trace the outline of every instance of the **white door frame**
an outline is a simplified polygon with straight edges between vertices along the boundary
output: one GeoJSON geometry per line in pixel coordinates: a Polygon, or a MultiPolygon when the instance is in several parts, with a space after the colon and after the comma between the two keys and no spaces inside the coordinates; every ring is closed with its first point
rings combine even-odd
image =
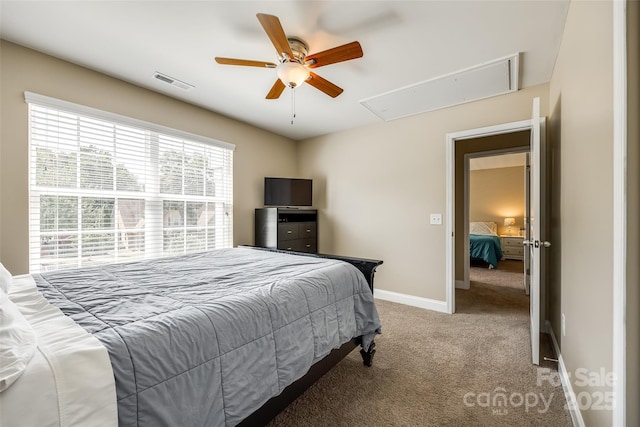
{"type": "Polygon", "coordinates": [[[626,293],[627,279],[626,275],[627,267],[627,170],[627,130],[628,122],[627,97],[627,0],[613,1],[613,70],[614,74],[613,85],[613,269],[613,330],[612,369],[616,379],[613,388],[614,396],[613,425],[626,425],[627,400],[626,395],[626,380],[627,350],[626,337],[627,331],[626,318],[627,298],[626,293]]]}
{"type": "Polygon", "coordinates": [[[446,236],[446,312],[451,314],[455,312],[455,198],[455,145],[456,141],[521,131],[530,130],[532,125],[531,119],[451,133],[446,134],[446,236]]]}

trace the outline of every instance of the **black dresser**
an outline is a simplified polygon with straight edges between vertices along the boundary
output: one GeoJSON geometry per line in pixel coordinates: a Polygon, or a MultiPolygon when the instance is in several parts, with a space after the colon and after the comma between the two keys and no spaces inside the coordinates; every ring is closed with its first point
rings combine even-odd
{"type": "Polygon", "coordinates": [[[317,253],[317,210],[313,209],[305,209],[283,208],[274,207],[272,208],[259,208],[255,210],[255,246],[267,248],[286,250],[311,253],[317,253]]]}

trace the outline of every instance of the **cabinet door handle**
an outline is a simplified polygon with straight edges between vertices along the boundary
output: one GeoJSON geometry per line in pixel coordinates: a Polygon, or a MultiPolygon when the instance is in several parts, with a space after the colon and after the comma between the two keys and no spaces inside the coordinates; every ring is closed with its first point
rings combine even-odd
{"type": "Polygon", "coordinates": [[[306,247],[309,248],[312,246],[309,244],[307,244],[306,247]]]}
{"type": "Polygon", "coordinates": [[[292,230],[288,230],[287,233],[288,234],[292,234],[292,230]]]}

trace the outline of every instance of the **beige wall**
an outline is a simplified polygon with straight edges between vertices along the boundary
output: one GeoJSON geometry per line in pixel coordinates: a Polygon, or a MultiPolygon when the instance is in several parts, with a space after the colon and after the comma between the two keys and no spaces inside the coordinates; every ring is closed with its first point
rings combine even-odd
{"type": "Polygon", "coordinates": [[[268,175],[293,176],[297,175],[295,142],[242,123],[64,61],[7,42],[2,40],[0,63],[0,106],[1,110],[0,153],[0,260],[14,274],[26,273],[28,269],[28,175],[28,128],[27,105],[24,100],[24,90],[116,113],[235,144],[234,163],[234,244],[253,244],[253,209],[263,204],[263,177],[268,175]]]}
{"type": "Polygon", "coordinates": [[[628,104],[628,163],[627,167],[628,175],[628,209],[627,214],[628,221],[627,286],[627,416],[627,426],[640,426],[640,406],[636,403],[640,402],[640,264],[640,127],[640,64],[640,2],[636,1],[628,2],[627,17],[628,38],[627,55],[628,67],[627,76],[628,92],[627,96],[628,104]]]}
{"type": "MultiPolygon", "coordinates": [[[[561,268],[552,277],[554,287],[561,287],[561,301],[551,300],[552,312],[566,314],[566,333],[561,342],[561,353],[576,394],[612,391],[610,387],[593,387],[578,385],[575,374],[577,368],[597,373],[601,368],[608,372],[612,370],[612,284],[613,162],[612,158],[613,135],[612,2],[573,1],[570,5],[560,50],[550,84],[550,105],[555,168],[560,178],[552,182],[559,206],[552,207],[553,221],[559,221],[560,226],[553,228],[551,258],[559,257],[562,262],[554,267],[561,268]]],[[[587,426],[606,426],[612,424],[612,412],[605,410],[583,410],[582,415],[587,426]]],[[[555,317],[551,320],[555,335],[561,334],[559,319],[555,317]]]]}
{"type": "Polygon", "coordinates": [[[494,221],[498,226],[498,234],[508,234],[508,227],[504,227],[504,217],[514,217],[517,223],[510,228],[513,235],[519,235],[519,228],[524,226],[525,193],[524,188],[524,166],[491,169],[471,170],[469,178],[469,221],[494,221]]]}
{"type": "Polygon", "coordinates": [[[444,301],[446,292],[445,275],[445,225],[429,225],[429,213],[446,213],[446,134],[486,126],[528,119],[531,115],[531,100],[537,96],[541,97],[542,114],[546,115],[548,85],[541,85],[514,93],[432,112],[324,136],[301,142],[298,150],[299,170],[323,186],[314,202],[320,211],[319,250],[325,252],[383,259],[384,263],[376,273],[376,287],[409,295],[444,301]]]}

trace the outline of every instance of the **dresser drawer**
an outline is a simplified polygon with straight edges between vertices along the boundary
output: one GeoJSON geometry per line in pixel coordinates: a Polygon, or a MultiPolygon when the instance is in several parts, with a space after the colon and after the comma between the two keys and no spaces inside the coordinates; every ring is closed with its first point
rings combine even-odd
{"type": "Polygon", "coordinates": [[[317,252],[317,240],[314,238],[310,238],[307,239],[283,240],[278,243],[278,249],[285,250],[300,252],[304,252],[313,253],[317,252]]]}
{"type": "Polygon", "coordinates": [[[309,238],[305,239],[299,239],[298,242],[298,248],[297,250],[301,252],[313,253],[317,252],[317,243],[316,238],[309,238]]]}
{"type": "Polygon", "coordinates": [[[507,256],[508,255],[517,255],[522,256],[524,255],[524,251],[522,247],[518,248],[510,247],[506,247],[502,249],[503,255],[507,256]]]}
{"type": "Polygon", "coordinates": [[[299,223],[292,222],[290,223],[278,223],[278,241],[290,240],[299,239],[299,223]]]}
{"type": "Polygon", "coordinates": [[[522,260],[524,259],[524,255],[523,238],[518,236],[501,236],[501,247],[503,254],[503,259],[522,260]]]}
{"type": "Polygon", "coordinates": [[[506,237],[508,238],[503,238],[503,242],[502,240],[504,246],[521,247],[523,246],[523,239],[521,238],[512,238],[506,237]]]}
{"type": "Polygon", "coordinates": [[[315,239],[317,236],[317,226],[315,222],[304,222],[299,224],[298,233],[298,237],[302,239],[306,239],[311,238],[315,239]]]}
{"type": "Polygon", "coordinates": [[[502,249],[520,249],[520,251],[523,247],[522,240],[516,241],[506,240],[508,241],[503,241],[502,245],[502,249]]]}
{"type": "Polygon", "coordinates": [[[523,238],[521,237],[509,236],[503,236],[501,239],[501,243],[502,247],[509,247],[522,248],[523,246],[523,238]]]}

